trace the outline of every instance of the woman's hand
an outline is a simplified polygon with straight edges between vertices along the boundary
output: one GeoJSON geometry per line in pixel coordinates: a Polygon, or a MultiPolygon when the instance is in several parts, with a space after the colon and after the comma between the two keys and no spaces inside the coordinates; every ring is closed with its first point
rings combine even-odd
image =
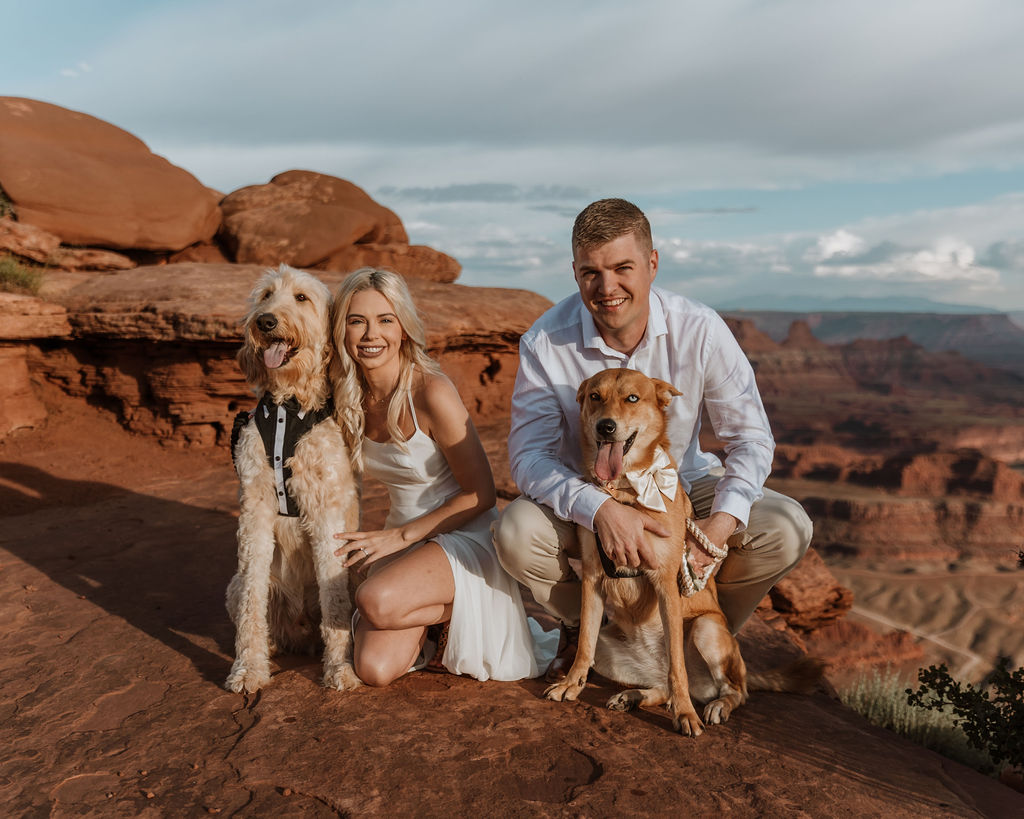
{"type": "Polygon", "coordinates": [[[411,545],[404,537],[401,529],[386,529],[377,531],[336,533],[333,538],[349,542],[335,550],[334,555],[345,558],[343,565],[347,568],[362,561],[359,569],[363,570],[384,557],[401,551],[411,545]]]}

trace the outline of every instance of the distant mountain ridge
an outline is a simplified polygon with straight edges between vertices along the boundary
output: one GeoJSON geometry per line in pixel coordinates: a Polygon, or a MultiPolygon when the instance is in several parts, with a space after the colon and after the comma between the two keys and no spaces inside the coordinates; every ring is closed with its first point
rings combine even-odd
{"type": "Polygon", "coordinates": [[[742,296],[713,306],[720,312],[734,313],[740,311],[744,313],[771,311],[805,313],[830,312],[868,312],[954,314],[1000,314],[999,310],[987,307],[939,302],[922,297],[900,296],[886,298],[846,297],[827,298],[810,295],[759,294],[752,296],[742,296]]]}
{"type": "Polygon", "coordinates": [[[965,314],[944,313],[829,311],[811,312],[758,310],[722,310],[722,315],[751,320],[758,329],[776,341],[785,340],[793,321],[805,321],[816,338],[829,344],[846,344],[859,339],[880,340],[905,337],[928,350],[936,352],[955,351],[972,360],[1024,376],[1024,328],[1003,313],[965,314]]]}

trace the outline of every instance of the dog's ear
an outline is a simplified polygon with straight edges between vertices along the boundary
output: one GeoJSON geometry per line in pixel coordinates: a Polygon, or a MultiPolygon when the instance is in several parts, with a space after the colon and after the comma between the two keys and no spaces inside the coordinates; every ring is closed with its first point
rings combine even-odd
{"type": "Polygon", "coordinates": [[[673,397],[682,395],[682,393],[669,383],[659,379],[652,378],[651,381],[654,383],[656,395],[659,405],[663,408],[667,408],[673,397]]]}
{"type": "Polygon", "coordinates": [[[586,392],[589,390],[589,385],[590,379],[585,379],[587,380],[583,381],[578,389],[576,396],[576,400],[578,404],[582,406],[586,392]]]}

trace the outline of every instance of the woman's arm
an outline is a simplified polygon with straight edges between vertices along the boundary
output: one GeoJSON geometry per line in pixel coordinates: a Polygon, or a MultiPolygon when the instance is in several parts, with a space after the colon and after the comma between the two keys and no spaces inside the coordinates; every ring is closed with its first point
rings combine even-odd
{"type": "Polygon", "coordinates": [[[481,442],[458,392],[449,379],[443,375],[426,374],[414,389],[413,401],[421,430],[436,441],[462,490],[436,509],[399,527],[372,532],[339,533],[336,537],[351,541],[335,552],[339,555],[347,554],[346,567],[363,559],[365,567],[381,558],[439,534],[455,530],[494,506],[496,497],[492,472],[481,442]]]}

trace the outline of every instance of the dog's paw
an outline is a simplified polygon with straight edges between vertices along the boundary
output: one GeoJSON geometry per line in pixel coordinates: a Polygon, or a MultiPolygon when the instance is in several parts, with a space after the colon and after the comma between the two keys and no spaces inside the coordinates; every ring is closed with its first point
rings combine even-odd
{"type": "Polygon", "coordinates": [[[607,701],[606,706],[608,709],[618,711],[631,711],[636,709],[642,704],[644,697],[642,691],[636,689],[621,692],[614,696],[607,701]]]}
{"type": "Polygon", "coordinates": [[[227,690],[236,693],[255,693],[268,684],[271,679],[269,668],[247,668],[236,660],[224,685],[227,690]]]}
{"type": "Polygon", "coordinates": [[[351,664],[347,663],[325,665],[322,682],[325,687],[341,691],[348,691],[359,687],[363,684],[351,664]]]}
{"type": "Polygon", "coordinates": [[[676,714],[673,720],[673,725],[676,731],[684,735],[695,737],[699,736],[703,733],[704,725],[694,710],[686,713],[676,714]]]}
{"type": "Polygon", "coordinates": [[[720,699],[709,702],[706,706],[703,713],[703,719],[706,725],[725,723],[731,714],[732,708],[730,704],[724,699],[720,699]]]}
{"type": "Polygon", "coordinates": [[[544,693],[545,698],[555,701],[575,701],[587,682],[585,676],[572,679],[570,675],[561,681],[549,686],[544,693]]]}

